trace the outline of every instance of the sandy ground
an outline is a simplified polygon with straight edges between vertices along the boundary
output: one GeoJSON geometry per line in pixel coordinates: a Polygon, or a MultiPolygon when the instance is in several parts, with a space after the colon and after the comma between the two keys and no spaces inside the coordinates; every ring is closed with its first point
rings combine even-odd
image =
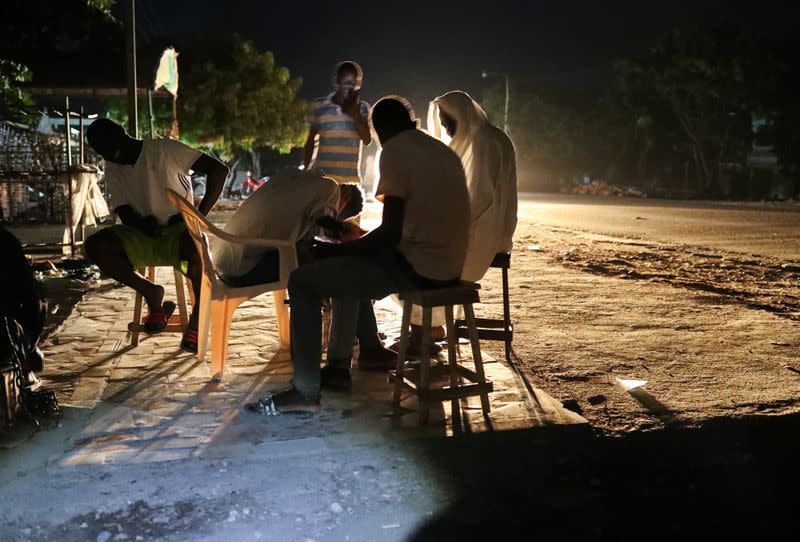
{"type": "MultiPolygon", "coordinates": [[[[781,539],[794,518],[793,499],[780,496],[797,492],[796,458],[800,444],[793,436],[800,428],[800,249],[800,212],[796,206],[744,205],[536,197],[522,199],[511,276],[511,302],[515,328],[514,355],[531,381],[587,418],[593,426],[560,426],[410,441],[387,438],[380,442],[339,434],[327,441],[311,438],[292,444],[268,441],[214,457],[127,464],[107,462],[70,466],[62,464],[86,424],[101,413],[76,409],[56,426],[0,454],[0,540],[106,541],[111,540],[385,540],[510,539],[513,534],[541,540],[647,536],[654,531],[683,538],[712,530],[716,536],[754,534],[763,539],[781,539]],[[628,391],[621,382],[639,381],[640,386],[628,391]]],[[[479,315],[500,314],[499,272],[491,271],[484,280],[479,315]]],[[[486,350],[502,360],[500,345],[484,344],[486,350]]]]}
{"type": "MultiPolygon", "coordinates": [[[[800,206],[749,205],[535,197],[522,200],[511,273],[511,299],[516,328],[514,348],[531,379],[602,429],[616,431],[657,428],[666,425],[693,425],[718,417],[797,412],[800,403],[800,206]],[[645,385],[628,393],[619,380],[646,380],[645,385]]],[[[495,276],[484,278],[485,298],[497,310],[498,290],[495,276]]]]}

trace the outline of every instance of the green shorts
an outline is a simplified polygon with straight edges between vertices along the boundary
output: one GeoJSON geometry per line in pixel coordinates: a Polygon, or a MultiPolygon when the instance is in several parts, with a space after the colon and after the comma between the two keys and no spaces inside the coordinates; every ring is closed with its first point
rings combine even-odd
{"type": "Polygon", "coordinates": [[[181,222],[164,228],[161,237],[150,237],[139,230],[123,224],[114,225],[109,228],[121,241],[126,254],[134,268],[141,268],[152,265],[169,265],[179,270],[182,274],[186,275],[188,271],[188,261],[180,258],[180,245],[182,237],[187,230],[185,223],[181,222]]]}

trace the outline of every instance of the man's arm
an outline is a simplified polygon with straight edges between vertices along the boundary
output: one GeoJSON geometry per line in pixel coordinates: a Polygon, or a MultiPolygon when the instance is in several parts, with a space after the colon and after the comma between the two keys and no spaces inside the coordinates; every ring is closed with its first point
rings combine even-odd
{"type": "Polygon", "coordinates": [[[384,205],[381,225],[357,240],[338,244],[328,244],[316,245],[315,252],[316,257],[328,257],[370,255],[382,250],[394,248],[398,245],[402,237],[405,208],[405,199],[397,197],[387,196],[384,201],[384,205]]]}
{"type": "Polygon", "coordinates": [[[204,215],[208,214],[219,198],[222,192],[227,177],[229,173],[229,168],[219,160],[204,153],[192,164],[191,169],[196,173],[201,173],[205,174],[207,178],[206,182],[205,193],[198,208],[199,212],[204,215]]]}
{"type": "Polygon", "coordinates": [[[313,155],[315,147],[316,139],[318,132],[315,128],[309,128],[309,134],[304,147],[304,168],[308,169],[313,159],[313,155]]]}
{"type": "Polygon", "coordinates": [[[372,140],[371,132],[366,118],[362,115],[361,108],[362,103],[358,92],[354,92],[342,106],[343,111],[354,120],[356,130],[361,140],[365,145],[369,145],[372,140]]]}

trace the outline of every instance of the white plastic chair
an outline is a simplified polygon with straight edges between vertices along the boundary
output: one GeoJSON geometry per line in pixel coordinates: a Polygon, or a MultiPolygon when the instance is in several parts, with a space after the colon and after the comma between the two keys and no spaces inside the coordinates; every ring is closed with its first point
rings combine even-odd
{"type": "Polygon", "coordinates": [[[285,302],[286,289],[289,275],[298,265],[294,241],[285,240],[242,237],[229,234],[216,227],[197,211],[193,204],[171,189],[167,189],[167,196],[176,205],[183,217],[189,232],[201,256],[203,267],[198,334],[198,359],[203,362],[208,343],[209,329],[211,333],[211,357],[213,378],[219,380],[224,374],[230,330],[234,310],[243,302],[267,292],[273,292],[280,343],[285,346],[289,344],[289,312],[285,302]],[[208,240],[211,236],[228,242],[254,247],[273,248],[279,250],[279,281],[244,287],[233,287],[223,281],[214,266],[208,240]]]}

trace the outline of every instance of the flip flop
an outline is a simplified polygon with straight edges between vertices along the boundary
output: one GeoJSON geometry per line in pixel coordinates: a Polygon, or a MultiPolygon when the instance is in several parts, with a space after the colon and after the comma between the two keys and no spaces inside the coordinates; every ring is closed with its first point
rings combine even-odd
{"type": "Polygon", "coordinates": [[[197,354],[198,350],[198,332],[195,330],[185,330],[182,340],[180,344],[180,348],[185,351],[190,353],[197,354]]]}
{"type": "Polygon", "coordinates": [[[169,301],[163,303],[161,309],[158,311],[149,313],[145,318],[143,324],[143,330],[149,334],[157,334],[163,332],[176,308],[176,303],[169,301]]]}

